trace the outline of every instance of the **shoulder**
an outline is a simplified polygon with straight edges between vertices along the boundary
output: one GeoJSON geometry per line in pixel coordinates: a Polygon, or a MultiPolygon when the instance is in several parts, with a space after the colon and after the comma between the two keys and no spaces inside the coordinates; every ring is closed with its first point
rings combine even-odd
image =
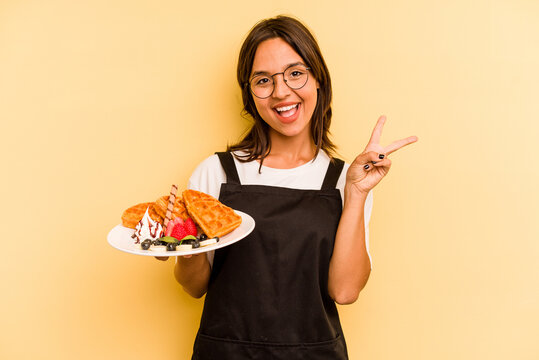
{"type": "Polygon", "coordinates": [[[192,178],[197,178],[205,176],[216,172],[223,171],[218,157],[215,153],[202,161],[195,169],[191,177],[192,178]]]}
{"type": "Polygon", "coordinates": [[[191,189],[201,191],[218,198],[221,184],[226,182],[226,176],[219,159],[217,155],[215,154],[208,157],[197,166],[189,179],[188,188],[191,189]]]}

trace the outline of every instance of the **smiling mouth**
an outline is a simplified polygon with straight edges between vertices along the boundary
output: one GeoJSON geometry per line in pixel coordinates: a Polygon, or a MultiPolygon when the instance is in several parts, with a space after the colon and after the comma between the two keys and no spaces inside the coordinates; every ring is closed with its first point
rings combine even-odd
{"type": "Polygon", "coordinates": [[[280,116],[285,117],[290,117],[294,115],[297,111],[299,106],[299,103],[296,104],[287,106],[286,106],[274,108],[274,109],[280,116]]]}

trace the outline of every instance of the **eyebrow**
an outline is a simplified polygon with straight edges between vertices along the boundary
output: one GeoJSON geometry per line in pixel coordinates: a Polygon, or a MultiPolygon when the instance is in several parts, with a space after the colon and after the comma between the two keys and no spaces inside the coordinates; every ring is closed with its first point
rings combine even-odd
{"type": "MultiPolygon", "coordinates": [[[[302,62],[294,62],[296,63],[291,63],[285,66],[283,71],[290,67],[298,65],[300,65],[307,66],[302,62]]],[[[256,71],[249,77],[252,78],[256,76],[265,74],[269,74],[269,72],[265,71],[256,71]]]]}

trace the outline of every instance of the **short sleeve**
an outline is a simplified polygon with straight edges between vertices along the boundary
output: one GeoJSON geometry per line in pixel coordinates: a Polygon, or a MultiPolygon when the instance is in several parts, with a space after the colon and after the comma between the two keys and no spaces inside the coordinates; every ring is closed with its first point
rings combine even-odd
{"type": "Polygon", "coordinates": [[[194,171],[189,179],[187,188],[203,192],[217,198],[219,197],[221,184],[226,182],[226,175],[221,165],[217,155],[212,155],[203,161],[194,171]]]}

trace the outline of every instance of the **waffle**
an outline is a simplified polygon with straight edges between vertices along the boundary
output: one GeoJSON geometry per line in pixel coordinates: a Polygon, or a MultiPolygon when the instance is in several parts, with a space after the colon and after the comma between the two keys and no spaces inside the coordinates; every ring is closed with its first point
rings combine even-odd
{"type": "Polygon", "coordinates": [[[210,201],[219,202],[217,199],[203,192],[188,189],[184,191],[183,191],[182,195],[184,199],[184,203],[189,202],[191,203],[197,201],[210,201]]]}
{"type": "MultiPolygon", "coordinates": [[[[189,216],[182,200],[180,197],[176,197],[172,214],[170,219],[173,219],[179,216],[182,220],[186,220],[189,216]]],[[[167,209],[169,200],[169,196],[163,196],[156,200],[154,208],[156,212],[163,220],[166,216],[167,209]]]]}
{"type": "Polygon", "coordinates": [[[226,206],[211,196],[201,192],[193,190],[185,190],[183,193],[183,200],[189,214],[206,235],[211,238],[216,236],[220,237],[227,234],[239,226],[242,220],[240,216],[235,213],[231,208],[226,206]]]}
{"type": "Polygon", "coordinates": [[[149,214],[152,219],[162,224],[164,219],[155,211],[155,203],[151,202],[141,203],[131,207],[124,211],[122,215],[122,225],[126,227],[134,229],[138,223],[144,215],[147,208],[149,207],[149,214]]]}

